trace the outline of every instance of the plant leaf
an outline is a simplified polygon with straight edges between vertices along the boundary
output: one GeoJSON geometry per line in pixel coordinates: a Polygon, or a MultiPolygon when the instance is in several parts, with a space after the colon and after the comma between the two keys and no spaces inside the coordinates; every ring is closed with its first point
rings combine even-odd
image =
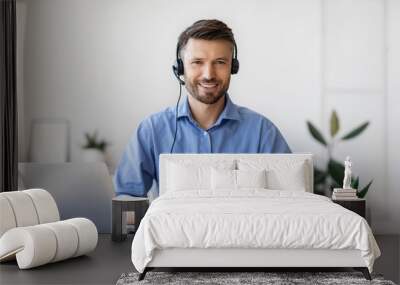
{"type": "Polygon", "coordinates": [[[340,188],[340,185],[342,185],[344,177],[344,172],[345,168],[344,165],[339,162],[334,160],[335,159],[330,159],[328,165],[328,173],[340,188]]]}
{"type": "Polygon", "coordinates": [[[317,169],[319,168],[314,167],[314,185],[318,184],[322,184],[324,183],[327,176],[327,173],[324,171],[317,169]]]}
{"type": "Polygon", "coordinates": [[[333,180],[331,185],[329,185],[329,188],[332,193],[334,190],[334,188],[341,188],[341,186],[337,183],[334,181],[333,180]]]}
{"type": "Polygon", "coordinates": [[[364,198],[366,195],[373,181],[372,179],[364,188],[357,192],[357,197],[360,198],[364,198]]]}
{"type": "Polygon", "coordinates": [[[351,187],[354,189],[358,189],[359,185],[359,177],[358,175],[356,179],[355,179],[352,177],[351,187]]]}
{"type": "Polygon", "coordinates": [[[334,137],[338,132],[340,128],[340,124],[339,119],[335,110],[333,110],[331,115],[330,122],[330,131],[331,137],[334,137]]]}
{"type": "Polygon", "coordinates": [[[312,193],[320,195],[325,196],[325,192],[322,185],[318,187],[314,187],[314,192],[312,193]]]}
{"type": "Polygon", "coordinates": [[[326,146],[327,144],[324,138],[317,128],[309,121],[307,121],[307,123],[308,129],[311,134],[314,138],[315,139],[322,144],[326,146]]]}
{"type": "Polygon", "coordinates": [[[86,149],[88,148],[97,149],[103,152],[105,152],[106,149],[109,144],[110,146],[110,143],[105,140],[100,140],[100,138],[98,138],[98,131],[96,130],[92,133],[86,132],[85,134],[86,140],[86,144],[82,147],[86,149]]]}
{"type": "Polygon", "coordinates": [[[368,127],[369,123],[368,121],[366,122],[365,122],[347,134],[340,139],[345,140],[351,139],[359,135],[360,134],[368,127]]]}

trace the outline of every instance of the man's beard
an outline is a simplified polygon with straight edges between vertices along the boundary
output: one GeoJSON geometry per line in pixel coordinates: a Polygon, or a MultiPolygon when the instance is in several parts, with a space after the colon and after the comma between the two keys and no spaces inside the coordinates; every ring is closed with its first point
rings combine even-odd
{"type": "MultiPolygon", "coordinates": [[[[226,93],[228,89],[229,83],[225,86],[224,86],[219,91],[218,90],[216,95],[214,95],[214,92],[203,92],[202,91],[203,95],[200,95],[198,84],[194,85],[190,83],[188,85],[188,80],[186,80],[186,87],[190,94],[197,100],[205,104],[210,105],[217,103],[226,93]]],[[[202,81],[209,84],[216,83],[216,82],[212,80],[208,81],[202,81]]],[[[218,85],[219,87],[219,82],[218,85]]]]}

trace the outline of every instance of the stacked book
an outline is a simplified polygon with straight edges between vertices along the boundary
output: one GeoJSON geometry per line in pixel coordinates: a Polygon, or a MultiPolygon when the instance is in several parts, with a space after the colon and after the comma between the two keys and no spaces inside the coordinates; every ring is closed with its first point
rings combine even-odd
{"type": "Polygon", "coordinates": [[[357,190],[355,189],[349,189],[335,188],[332,195],[332,199],[335,200],[356,200],[358,199],[357,194],[357,190]]]}

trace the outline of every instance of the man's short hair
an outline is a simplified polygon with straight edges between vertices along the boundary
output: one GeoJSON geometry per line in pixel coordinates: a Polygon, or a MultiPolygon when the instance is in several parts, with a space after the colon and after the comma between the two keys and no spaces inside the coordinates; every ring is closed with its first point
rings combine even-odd
{"type": "Polygon", "coordinates": [[[182,50],[183,50],[190,38],[196,39],[211,40],[224,40],[229,41],[232,45],[232,51],[233,51],[235,44],[236,46],[234,36],[231,29],[223,22],[215,19],[208,20],[204,19],[197,21],[183,31],[180,35],[178,39],[178,43],[177,47],[179,52],[179,57],[182,50]]]}

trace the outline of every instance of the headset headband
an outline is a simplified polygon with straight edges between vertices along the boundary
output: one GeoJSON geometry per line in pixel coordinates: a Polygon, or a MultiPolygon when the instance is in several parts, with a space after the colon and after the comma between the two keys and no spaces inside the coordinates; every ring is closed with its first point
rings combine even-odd
{"type": "MultiPolygon", "coordinates": [[[[232,58],[237,60],[237,46],[235,41],[233,41],[233,45],[234,49],[233,50],[233,54],[232,58]]],[[[180,49],[179,43],[177,44],[176,53],[176,57],[177,61],[179,59],[181,59],[179,55],[180,49]]]]}

